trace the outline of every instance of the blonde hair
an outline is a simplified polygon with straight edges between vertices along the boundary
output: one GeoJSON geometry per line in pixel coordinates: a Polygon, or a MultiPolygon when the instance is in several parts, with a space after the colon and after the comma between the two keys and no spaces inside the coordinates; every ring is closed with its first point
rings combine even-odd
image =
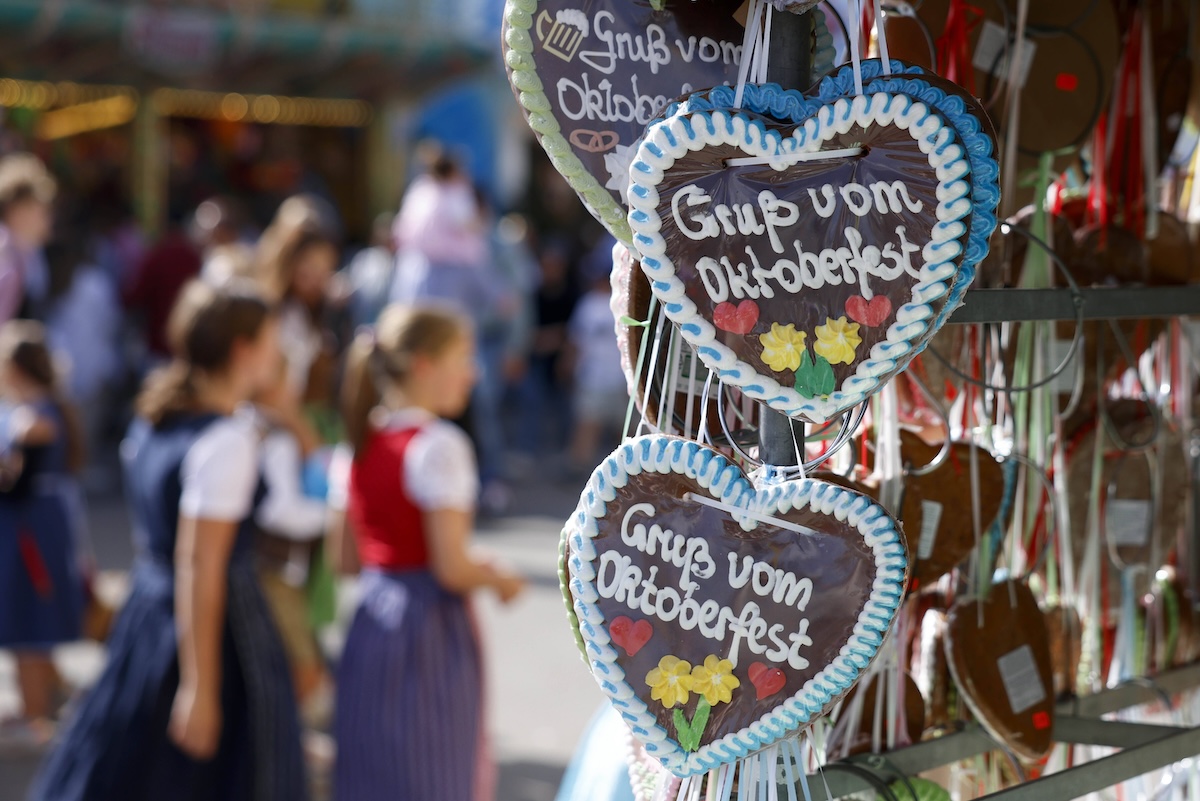
{"type": "Polygon", "coordinates": [[[29,153],[14,153],[0,159],[0,216],[6,215],[11,208],[21,203],[32,200],[48,205],[54,202],[57,192],[57,181],[39,158],[29,153]]]}
{"type": "Polygon", "coordinates": [[[457,312],[442,307],[391,305],[384,309],[373,331],[365,331],[356,337],[348,352],[341,401],[342,413],[347,439],[357,453],[361,451],[369,434],[371,413],[379,405],[383,392],[390,387],[403,384],[409,377],[414,359],[419,356],[436,357],[470,331],[470,323],[457,312]]]}

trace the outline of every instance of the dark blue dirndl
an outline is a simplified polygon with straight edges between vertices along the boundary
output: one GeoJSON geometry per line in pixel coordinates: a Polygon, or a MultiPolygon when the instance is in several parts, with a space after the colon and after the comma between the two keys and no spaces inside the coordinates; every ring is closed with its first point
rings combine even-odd
{"type": "Polygon", "coordinates": [[[132,577],[132,589],[109,640],[107,665],[98,682],[88,693],[34,782],[30,801],[304,801],[308,795],[295,702],[282,647],[257,584],[253,562],[253,526],[244,522],[238,534],[229,568],[226,619],[222,652],[222,732],[217,756],[208,762],[197,762],[179,751],[166,732],[178,681],[173,562],[181,483],[180,466],[189,448],[216,417],[184,418],[157,430],[142,422],[135,423],[123,451],[139,556],[132,577]]]}

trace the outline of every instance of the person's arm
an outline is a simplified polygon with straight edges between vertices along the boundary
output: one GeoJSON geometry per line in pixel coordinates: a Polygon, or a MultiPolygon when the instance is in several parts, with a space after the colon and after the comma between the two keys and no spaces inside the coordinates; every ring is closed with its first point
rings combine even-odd
{"type": "Polygon", "coordinates": [[[258,480],[258,442],[251,425],[246,421],[228,417],[212,424],[190,448],[179,471],[182,486],[175,554],[175,605],[180,682],[173,703],[168,733],[179,748],[194,759],[208,760],[217,752],[222,728],[221,682],[222,640],[225,626],[228,565],[240,523],[250,513],[258,480]]]}
{"type": "Polygon", "coordinates": [[[524,581],[514,574],[472,554],[469,545],[474,519],[473,513],[454,509],[440,509],[425,512],[423,518],[432,571],[439,584],[452,592],[463,594],[482,588],[493,588],[502,600],[506,602],[518,595],[524,585],[524,581]]]}
{"type": "Polygon", "coordinates": [[[267,493],[256,513],[256,523],[271,533],[298,542],[307,542],[317,539],[324,533],[326,520],[326,503],[304,495],[301,480],[303,467],[299,443],[289,433],[277,432],[268,436],[263,443],[263,475],[267,493]]]}
{"type": "Polygon", "coordinates": [[[469,540],[473,529],[475,503],[478,492],[478,474],[470,442],[464,433],[452,424],[440,421],[427,427],[410,445],[405,457],[405,480],[410,495],[421,510],[425,539],[433,575],[442,587],[462,595],[481,588],[492,588],[506,602],[516,596],[525,583],[515,574],[472,552],[469,540]]]}
{"type": "Polygon", "coordinates": [[[328,513],[326,525],[326,557],[334,573],[341,575],[356,575],[361,568],[355,534],[346,514],[348,502],[350,476],[353,460],[353,453],[348,445],[342,444],[335,449],[329,468],[327,501],[328,513]]]}
{"type": "Polygon", "coordinates": [[[222,723],[221,690],[221,651],[226,608],[226,586],[229,557],[237,534],[238,524],[234,522],[180,517],[175,557],[176,569],[175,605],[179,658],[180,680],[172,711],[169,733],[178,747],[194,759],[205,760],[215,755],[219,743],[222,723]]]}

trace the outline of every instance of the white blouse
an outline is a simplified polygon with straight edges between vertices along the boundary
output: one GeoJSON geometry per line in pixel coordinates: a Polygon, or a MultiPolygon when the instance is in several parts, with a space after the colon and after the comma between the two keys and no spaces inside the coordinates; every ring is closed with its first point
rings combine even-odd
{"type": "Polygon", "coordinates": [[[259,479],[259,433],[252,415],[241,412],[213,421],[192,445],[184,458],[181,469],[182,493],[180,503],[180,514],[189,518],[239,522],[248,517],[252,509],[259,479]]]}

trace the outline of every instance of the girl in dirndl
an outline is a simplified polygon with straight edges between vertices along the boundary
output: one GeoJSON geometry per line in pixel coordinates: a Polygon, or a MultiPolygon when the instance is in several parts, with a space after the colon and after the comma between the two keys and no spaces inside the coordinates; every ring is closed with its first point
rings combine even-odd
{"type": "Polygon", "coordinates": [[[522,579],[469,550],[478,482],[470,440],[445,418],[456,418],[466,407],[475,378],[473,339],[469,324],[452,311],[392,306],[382,312],[374,335],[360,335],[353,344],[348,362],[343,411],[352,454],[344,450],[333,473],[340,474],[345,489],[331,491],[331,506],[345,506],[344,522],[333,527],[333,538],[353,536],[361,568],[361,600],[348,635],[339,670],[335,730],[338,752],[334,795],[340,801],[481,801],[491,795],[491,772],[483,753],[483,720],[480,646],[468,604],[471,592],[491,588],[506,603],[522,590],[522,579]]]}
{"type": "Polygon", "coordinates": [[[279,356],[275,318],[262,297],[232,285],[217,289],[195,282],[183,291],[167,325],[174,360],[148,379],[122,453],[138,557],[131,576],[131,589],[108,643],[108,662],[35,779],[30,801],[303,801],[308,797],[295,703],[282,648],[257,582],[253,550],[255,505],[262,499],[256,420],[241,410],[277,373],[279,356]]]}
{"type": "Polygon", "coordinates": [[[73,475],[84,467],[83,432],[73,408],[60,395],[58,378],[42,324],[15,319],[0,326],[0,441],[9,475],[0,498],[0,648],[15,650],[18,680],[23,707],[22,716],[3,727],[34,743],[45,742],[51,735],[62,683],[51,657],[52,646],[80,639],[85,585],[80,571],[78,497],[73,475]]]}

